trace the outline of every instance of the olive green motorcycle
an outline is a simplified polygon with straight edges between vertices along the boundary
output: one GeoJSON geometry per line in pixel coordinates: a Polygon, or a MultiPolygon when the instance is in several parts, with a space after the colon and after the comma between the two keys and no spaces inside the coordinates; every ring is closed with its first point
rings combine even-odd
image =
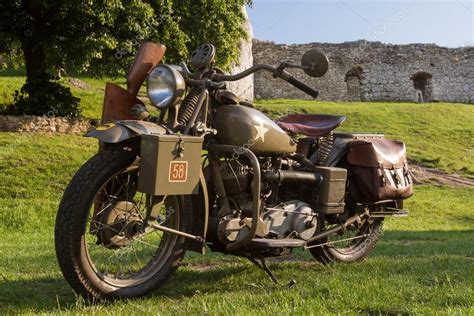
{"type": "Polygon", "coordinates": [[[99,151],[78,170],[65,191],[57,215],[55,233],[57,259],[64,276],[75,292],[90,300],[123,298],[143,296],[160,287],[178,267],[187,250],[203,253],[208,250],[247,258],[267,273],[274,282],[279,282],[266,263],[266,258],[290,255],[294,248],[307,249],[315,259],[323,263],[352,262],[367,258],[381,236],[383,219],[390,216],[407,216],[401,202],[412,195],[412,183],[403,142],[384,139],[383,135],[332,131],[345,121],[345,116],[301,114],[291,114],[275,122],[258,110],[251,102],[245,101],[226,89],[226,82],[239,80],[258,71],[265,71],[316,98],[318,91],[293,76],[286,69],[298,69],[311,77],[321,77],[327,72],[329,63],[324,53],[314,49],[303,54],[300,65],[284,61],[277,66],[259,64],[233,76],[225,74],[215,66],[215,46],[204,43],[192,53],[188,62],[177,65],[159,63],[166,52],[163,45],[146,42],[141,45],[127,77],[127,89],[111,83],[106,86],[102,120],[102,125],[91,129],[86,135],[100,140],[99,151]],[[145,80],[148,98],[159,111],[156,117],[151,116],[144,103],[137,95],[145,80]]]}

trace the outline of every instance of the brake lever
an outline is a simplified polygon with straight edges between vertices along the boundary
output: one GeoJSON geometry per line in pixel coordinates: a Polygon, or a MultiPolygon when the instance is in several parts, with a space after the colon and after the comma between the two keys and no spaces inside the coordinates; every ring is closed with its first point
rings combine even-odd
{"type": "Polygon", "coordinates": [[[277,78],[281,77],[281,76],[283,72],[287,66],[287,64],[286,62],[282,62],[275,70],[273,73],[273,78],[277,78]]]}

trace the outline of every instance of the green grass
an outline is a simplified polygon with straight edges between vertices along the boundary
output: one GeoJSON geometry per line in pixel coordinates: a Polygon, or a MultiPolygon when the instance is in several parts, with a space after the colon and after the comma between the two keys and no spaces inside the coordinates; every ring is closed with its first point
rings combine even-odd
{"type": "Polygon", "coordinates": [[[297,283],[292,289],[274,286],[263,273],[244,260],[215,254],[203,257],[189,252],[180,270],[166,285],[149,298],[118,302],[112,305],[88,305],[75,296],[59,271],[54,254],[53,235],[55,213],[63,190],[78,167],[97,150],[96,141],[78,136],[55,136],[0,133],[0,272],[0,314],[21,313],[43,313],[118,314],[155,313],[166,314],[236,314],[342,313],[411,314],[474,314],[474,214],[471,209],[474,202],[474,190],[448,187],[428,186],[417,186],[414,197],[408,200],[406,206],[411,212],[409,219],[387,219],[382,240],[369,260],[358,264],[322,266],[312,261],[309,253],[298,251],[295,257],[301,261],[270,264],[283,283],[294,277],[297,283]]]}
{"type": "Polygon", "coordinates": [[[280,116],[281,111],[301,113],[315,113],[345,115],[348,119],[338,130],[347,131],[378,133],[386,134],[386,138],[398,139],[406,143],[409,158],[428,167],[433,167],[452,172],[457,172],[474,178],[474,105],[470,104],[450,103],[427,103],[423,104],[411,103],[382,103],[376,102],[370,103],[324,102],[293,100],[261,100],[257,104],[275,118],[280,116]]]}
{"type": "MultiPolygon", "coordinates": [[[[101,117],[101,112],[103,101],[106,82],[112,82],[125,87],[125,79],[109,78],[100,78],[102,79],[93,78],[81,75],[74,75],[73,78],[78,78],[89,86],[89,89],[82,89],[71,85],[68,80],[72,77],[65,76],[59,80],[60,82],[65,85],[70,87],[73,95],[81,99],[80,104],[82,111],[82,116],[86,118],[91,118],[95,119],[101,117]]],[[[26,78],[22,71],[5,70],[0,72],[0,105],[10,106],[13,102],[13,95],[15,90],[20,90],[24,83],[26,78]]],[[[145,90],[142,89],[140,93],[143,94],[145,90]]]]}
{"type": "MultiPolygon", "coordinates": [[[[450,172],[457,172],[465,176],[474,178],[474,106],[470,104],[438,103],[418,104],[414,103],[376,102],[367,103],[306,101],[298,100],[259,100],[256,105],[275,119],[285,113],[313,113],[346,115],[348,119],[339,130],[346,131],[382,133],[387,137],[402,140],[407,144],[409,158],[425,166],[441,169],[450,172]]],[[[87,118],[100,118],[106,79],[94,79],[86,77],[79,77],[89,85],[91,89],[85,90],[72,87],[72,92],[81,99],[82,115],[87,118]]],[[[20,88],[24,80],[19,72],[0,72],[0,104],[10,104],[13,100],[11,96],[14,90],[20,88]]],[[[124,81],[113,81],[124,86],[124,81]]],[[[62,82],[67,84],[67,78],[62,78],[62,82]]],[[[145,96],[144,88],[139,95],[145,96]]]]}
{"type": "MultiPolygon", "coordinates": [[[[0,133],[0,256],[0,314],[21,313],[119,313],[134,314],[138,312],[172,314],[198,313],[223,314],[353,313],[380,314],[474,314],[474,212],[474,190],[439,186],[417,186],[413,197],[405,205],[411,212],[409,219],[387,219],[382,240],[369,260],[358,264],[323,266],[312,261],[308,253],[299,251],[294,255],[299,261],[272,264],[277,276],[284,281],[294,278],[298,284],[290,289],[274,286],[263,273],[244,260],[215,254],[203,257],[189,252],[182,266],[169,283],[149,298],[119,302],[109,306],[87,304],[77,298],[63,278],[56,263],[53,240],[55,214],[63,190],[74,173],[98,148],[95,140],[69,135],[36,135],[13,133],[0,133]]],[[[345,115],[349,118],[340,130],[383,133],[388,137],[402,140],[407,143],[410,158],[425,165],[474,177],[474,106],[465,104],[361,103],[340,103],[288,100],[261,100],[256,104],[274,118],[286,113],[320,113],[345,115]]],[[[80,78],[92,87],[88,90],[72,88],[73,93],[80,97],[84,117],[99,118],[103,98],[104,80],[80,78]]],[[[0,75],[0,104],[12,103],[11,93],[23,84],[24,78],[21,73],[3,71],[0,75]]]]}

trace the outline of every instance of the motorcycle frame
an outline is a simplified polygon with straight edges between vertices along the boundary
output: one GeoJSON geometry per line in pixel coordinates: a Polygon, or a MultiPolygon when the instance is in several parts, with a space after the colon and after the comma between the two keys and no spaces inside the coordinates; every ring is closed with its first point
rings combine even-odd
{"type": "Polygon", "coordinates": [[[224,199],[224,207],[229,207],[229,202],[226,194],[221,172],[220,171],[218,163],[218,158],[222,152],[231,153],[237,150],[247,157],[251,162],[254,174],[252,182],[252,222],[249,233],[243,238],[234,242],[227,244],[226,249],[229,251],[234,251],[242,247],[255,237],[257,231],[259,219],[261,219],[261,202],[260,198],[261,188],[261,170],[259,161],[255,154],[250,150],[246,148],[237,146],[211,144],[206,148],[209,152],[209,159],[213,179],[217,187],[216,188],[220,197],[224,199]]]}
{"type": "MultiPolygon", "coordinates": [[[[97,138],[102,142],[109,143],[119,143],[137,138],[144,134],[165,134],[177,126],[178,105],[162,111],[159,121],[155,123],[137,120],[131,120],[127,111],[134,102],[144,104],[136,98],[136,93],[153,67],[161,61],[166,48],[162,45],[146,42],[141,47],[127,77],[127,90],[111,84],[107,86],[110,92],[105,95],[103,115],[105,122],[112,120],[117,121],[104,130],[95,129],[88,132],[86,136],[97,138]],[[168,117],[166,122],[162,121],[167,111],[168,117]]],[[[252,219],[249,233],[243,238],[226,245],[226,250],[231,253],[237,253],[247,245],[256,235],[259,223],[262,219],[261,194],[262,178],[260,163],[255,153],[246,147],[221,144],[206,144],[204,149],[208,151],[208,157],[211,168],[211,177],[216,187],[217,193],[223,200],[223,207],[231,209],[219,167],[219,160],[227,154],[237,152],[248,158],[252,166],[254,175],[252,181],[252,219]]],[[[257,71],[264,70],[271,72],[275,78],[281,78],[316,98],[318,91],[307,86],[284,70],[289,64],[283,62],[278,68],[268,65],[256,65],[236,75],[227,75],[215,74],[208,78],[195,79],[186,77],[185,81],[188,87],[201,86],[201,91],[193,112],[184,129],[183,134],[190,135],[197,130],[195,123],[200,115],[205,127],[207,120],[207,115],[210,104],[210,96],[209,89],[223,89],[223,81],[235,81],[243,78],[257,71]]],[[[202,168],[200,174],[200,187],[199,194],[192,196],[194,225],[190,234],[178,231],[170,232],[187,238],[188,250],[204,253],[210,211],[208,189],[202,168]]],[[[370,219],[371,215],[365,210],[348,219],[345,223],[337,226],[328,231],[321,232],[305,242],[304,248],[310,248],[312,243],[320,239],[334,235],[346,229],[350,225],[363,219],[370,219]]],[[[306,156],[296,153],[285,156],[302,164],[314,171],[316,167],[306,156]]],[[[320,175],[315,174],[316,185],[320,183],[320,175]]],[[[383,217],[392,215],[386,212],[383,217]]],[[[203,137],[208,133],[201,131],[203,137]]]]}

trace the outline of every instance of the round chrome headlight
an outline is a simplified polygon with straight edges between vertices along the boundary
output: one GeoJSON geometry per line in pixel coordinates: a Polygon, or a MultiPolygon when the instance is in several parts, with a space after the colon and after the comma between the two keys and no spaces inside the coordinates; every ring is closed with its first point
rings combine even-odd
{"type": "Polygon", "coordinates": [[[185,83],[182,75],[174,68],[169,65],[161,64],[154,68],[150,73],[147,80],[147,93],[150,100],[158,109],[165,109],[173,106],[180,102],[185,92],[185,83]]]}

